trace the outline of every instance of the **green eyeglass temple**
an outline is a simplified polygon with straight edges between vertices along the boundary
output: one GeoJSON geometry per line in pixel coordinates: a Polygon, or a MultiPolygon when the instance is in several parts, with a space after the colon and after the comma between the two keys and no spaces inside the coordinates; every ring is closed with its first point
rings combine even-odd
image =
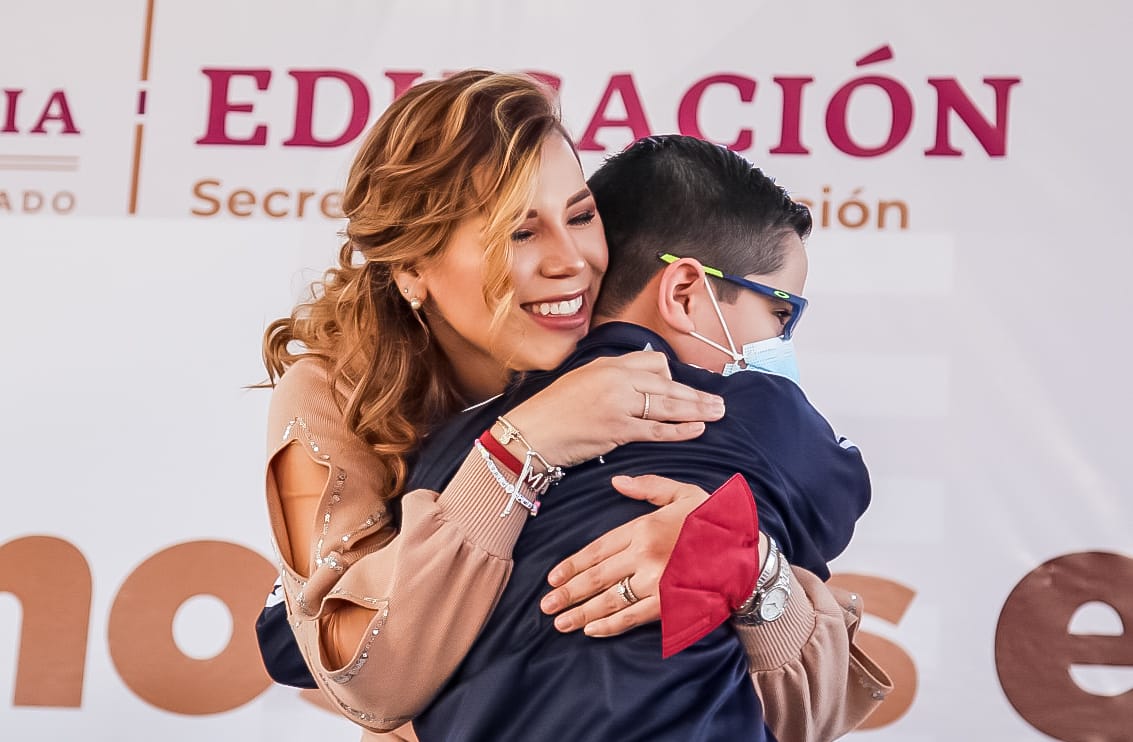
{"type": "MultiPolygon", "coordinates": [[[[741,276],[727,274],[718,269],[702,264],[700,265],[707,275],[744,287],[763,295],[788,302],[792,308],[791,316],[787,321],[783,329],[782,337],[786,340],[790,339],[794,329],[808,304],[806,299],[767,285],[751,281],[741,276]]],[[[661,253],[657,255],[666,264],[671,264],[682,258],[669,253],[661,253]]]]}

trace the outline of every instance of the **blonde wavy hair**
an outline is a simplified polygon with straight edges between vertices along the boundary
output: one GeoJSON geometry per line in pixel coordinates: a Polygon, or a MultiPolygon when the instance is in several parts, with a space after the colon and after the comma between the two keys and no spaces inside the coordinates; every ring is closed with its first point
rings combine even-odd
{"type": "Polygon", "coordinates": [[[394,102],[371,128],[352,165],[342,202],[347,224],[337,263],[311,286],[309,299],[297,305],[290,315],[272,322],[265,332],[262,351],[270,386],[300,357],[315,356],[329,364],[334,385],[345,394],[341,404],[347,425],[379,454],[382,499],[400,496],[407,477],[407,455],[416,447],[422,434],[462,406],[450,363],[429,335],[427,311],[417,317],[397,288],[394,272],[420,266],[441,255],[462,219],[485,216],[485,302],[494,309],[493,330],[501,325],[515,292],[510,280],[512,232],[522,221],[533,199],[542,146],[547,136],[558,131],[567,140],[551,90],[528,76],[469,70],[443,80],[418,84],[394,102]]]}

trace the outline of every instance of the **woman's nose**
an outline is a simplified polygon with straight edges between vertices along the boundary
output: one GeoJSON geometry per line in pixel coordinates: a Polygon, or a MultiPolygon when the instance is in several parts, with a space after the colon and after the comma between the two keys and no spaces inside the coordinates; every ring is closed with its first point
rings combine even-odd
{"type": "Polygon", "coordinates": [[[585,269],[586,262],[572,235],[563,228],[555,231],[542,243],[543,253],[540,258],[540,271],[543,276],[551,278],[569,277],[577,275],[585,269]]]}

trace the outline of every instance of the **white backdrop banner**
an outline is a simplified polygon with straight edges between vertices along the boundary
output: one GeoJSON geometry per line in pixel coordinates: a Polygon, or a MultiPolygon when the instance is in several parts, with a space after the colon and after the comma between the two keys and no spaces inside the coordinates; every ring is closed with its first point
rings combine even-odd
{"type": "Polygon", "coordinates": [[[359,136],[396,96],[414,83],[471,66],[535,73],[556,86],[588,171],[640,135],[680,131],[726,144],[758,164],[814,209],[808,318],[799,338],[804,387],[841,433],[861,444],[875,480],[875,499],[833,578],[867,599],[863,639],[892,673],[899,688],[853,740],[1133,740],[1133,497],[1129,461],[1131,276],[1133,265],[1120,225],[1131,195],[1130,6],[1121,3],[975,2],[752,3],[729,0],[569,3],[153,0],[0,2],[0,311],[6,319],[0,438],[4,490],[0,534],[0,736],[5,740],[357,739],[356,728],[289,688],[272,686],[256,659],[252,624],[274,574],[261,491],[267,392],[244,388],[261,380],[259,337],[336,255],[340,188],[359,136]]]}

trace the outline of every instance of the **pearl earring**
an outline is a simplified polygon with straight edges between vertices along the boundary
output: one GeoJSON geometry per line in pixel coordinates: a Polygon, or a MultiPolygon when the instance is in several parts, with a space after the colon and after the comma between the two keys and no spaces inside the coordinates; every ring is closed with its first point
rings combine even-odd
{"type": "Polygon", "coordinates": [[[416,297],[412,297],[410,300],[410,306],[412,310],[417,311],[421,309],[422,303],[420,299],[416,297]]]}

